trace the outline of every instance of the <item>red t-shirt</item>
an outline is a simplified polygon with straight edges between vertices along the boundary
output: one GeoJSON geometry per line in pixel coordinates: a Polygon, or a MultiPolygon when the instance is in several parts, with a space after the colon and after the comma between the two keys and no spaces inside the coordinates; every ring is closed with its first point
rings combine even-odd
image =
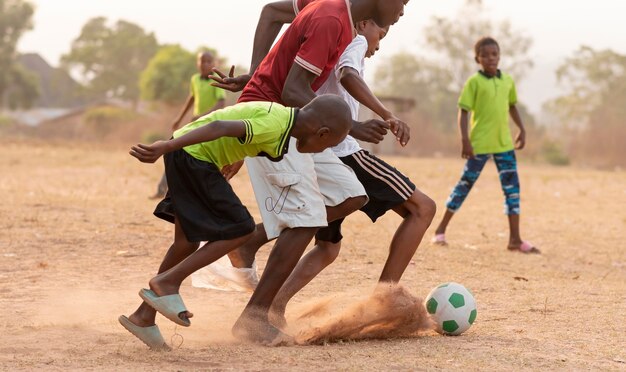
{"type": "Polygon", "coordinates": [[[298,0],[306,6],[299,13],[280,39],[261,63],[240,96],[239,102],[258,101],[269,101],[283,104],[281,97],[286,78],[294,62],[303,68],[318,76],[311,85],[312,90],[316,91],[325,81],[345,49],[353,39],[353,24],[348,0],[308,0],[309,4],[305,4],[307,0],[298,0]]]}
{"type": "Polygon", "coordinates": [[[294,10],[295,15],[299,15],[297,14],[302,10],[309,4],[316,0],[293,0],[293,4],[294,10]]]}

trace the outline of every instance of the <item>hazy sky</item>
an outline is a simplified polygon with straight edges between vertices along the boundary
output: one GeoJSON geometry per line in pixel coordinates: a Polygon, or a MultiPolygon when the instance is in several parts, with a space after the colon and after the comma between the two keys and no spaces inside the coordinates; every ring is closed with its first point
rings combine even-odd
{"type": "MultiPolygon", "coordinates": [[[[89,18],[105,15],[110,21],[124,19],[138,24],[148,31],[154,32],[160,43],[178,43],[191,50],[203,45],[214,47],[232,63],[248,66],[251,52],[253,34],[261,7],[270,0],[180,0],[174,1],[152,0],[30,0],[36,5],[35,28],[22,38],[18,47],[20,52],[38,52],[52,64],[57,66],[60,55],[69,51],[71,41],[78,36],[82,27],[89,18]]],[[[598,49],[609,48],[626,55],[626,0],[484,0],[489,16],[496,21],[509,20],[515,29],[533,38],[534,43],[530,53],[536,65],[519,87],[519,96],[534,112],[538,111],[542,102],[556,94],[554,70],[566,57],[584,43],[598,49]]],[[[401,50],[418,51],[422,45],[421,31],[432,16],[454,16],[465,0],[411,0],[406,8],[405,15],[382,42],[380,52],[367,63],[368,78],[371,79],[381,60],[401,50]]]]}

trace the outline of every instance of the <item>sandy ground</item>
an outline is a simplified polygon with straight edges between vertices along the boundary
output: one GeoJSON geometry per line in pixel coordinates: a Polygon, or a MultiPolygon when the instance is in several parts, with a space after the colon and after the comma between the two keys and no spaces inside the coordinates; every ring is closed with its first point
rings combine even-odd
{"type": "MultiPolygon", "coordinates": [[[[444,337],[430,331],[410,338],[356,342],[348,341],[317,346],[268,347],[238,343],[230,334],[230,328],[247,301],[250,294],[217,292],[191,287],[187,280],[181,291],[190,309],[196,314],[192,327],[181,329],[162,317],[156,318],[166,338],[181,347],[169,353],[152,352],[123,329],[116,320],[120,314],[130,314],[139,303],[137,293],[155,271],[172,237],[172,226],[151,216],[155,202],[148,200],[156,185],[163,165],[142,165],[120,150],[27,142],[14,143],[0,139],[0,277],[0,370],[415,370],[626,370],[626,248],[626,173],[596,171],[521,164],[523,235],[543,249],[543,256],[528,256],[506,251],[507,227],[502,211],[502,198],[494,166],[490,164],[450,228],[447,248],[423,243],[403,278],[403,284],[421,298],[438,284],[452,280],[463,284],[474,292],[479,308],[477,321],[467,333],[458,337],[444,337]]],[[[296,297],[288,315],[306,303],[335,293],[346,302],[373,289],[387,253],[387,246],[400,218],[388,214],[374,226],[360,213],[345,222],[344,247],[339,259],[296,297]]],[[[443,204],[462,168],[462,160],[389,158],[439,204],[439,220],[443,204]]],[[[232,182],[256,219],[259,215],[245,173],[232,182]]],[[[260,262],[262,268],[269,249],[263,249],[260,262]]]]}

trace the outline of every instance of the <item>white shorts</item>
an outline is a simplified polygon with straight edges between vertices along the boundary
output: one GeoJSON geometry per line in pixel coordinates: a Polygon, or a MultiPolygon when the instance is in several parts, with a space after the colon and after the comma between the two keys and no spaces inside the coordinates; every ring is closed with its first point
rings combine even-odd
{"type": "Polygon", "coordinates": [[[357,178],[353,170],[345,164],[329,149],[317,154],[303,154],[297,151],[295,138],[291,138],[288,152],[280,162],[274,162],[262,157],[246,158],[245,161],[266,232],[269,239],[277,238],[284,228],[309,227],[327,227],[326,206],[336,206],[349,198],[367,195],[364,188],[357,178]]]}

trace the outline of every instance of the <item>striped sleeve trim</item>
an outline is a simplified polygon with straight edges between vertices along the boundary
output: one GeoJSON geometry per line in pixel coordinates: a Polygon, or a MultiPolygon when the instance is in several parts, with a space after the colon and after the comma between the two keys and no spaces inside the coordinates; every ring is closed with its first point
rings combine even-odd
{"type": "Polygon", "coordinates": [[[293,0],[293,4],[294,14],[297,16],[300,10],[299,10],[297,2],[299,1],[297,0],[293,0]]]}
{"type": "Polygon", "coordinates": [[[322,75],[322,69],[319,68],[300,57],[301,56],[296,56],[295,61],[298,65],[318,76],[322,75]]]}
{"type": "Polygon", "coordinates": [[[279,157],[283,155],[286,151],[288,147],[289,139],[293,126],[295,119],[295,109],[291,108],[289,111],[289,118],[287,127],[281,136],[278,147],[276,153],[279,157]]]}
{"type": "Polygon", "coordinates": [[[238,138],[238,141],[243,145],[251,143],[251,142],[253,138],[253,132],[252,125],[249,120],[242,120],[245,126],[246,135],[243,137],[238,138]]]}

